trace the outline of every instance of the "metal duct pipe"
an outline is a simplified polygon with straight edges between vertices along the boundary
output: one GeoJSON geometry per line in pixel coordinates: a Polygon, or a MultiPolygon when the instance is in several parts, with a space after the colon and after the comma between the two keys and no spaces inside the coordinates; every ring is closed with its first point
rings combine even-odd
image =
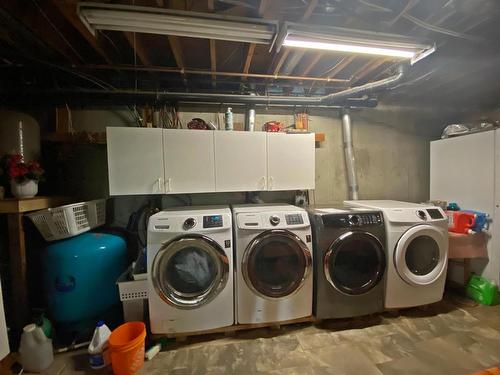
{"type": "Polygon", "coordinates": [[[343,144],[345,159],[347,180],[348,184],[348,189],[349,199],[354,200],[358,199],[358,188],[356,172],[355,160],[353,148],[351,118],[349,109],[344,108],[341,113],[342,126],[343,144]]]}
{"type": "MultiPolygon", "coordinates": [[[[345,101],[356,96],[368,94],[394,87],[404,78],[406,71],[406,67],[400,64],[397,74],[387,78],[323,96],[313,97],[268,96],[232,94],[200,93],[178,92],[164,92],[154,91],[117,89],[113,90],[84,89],[78,90],[60,90],[55,93],[71,95],[72,94],[105,95],[144,96],[148,96],[157,100],[206,102],[225,103],[229,104],[236,103],[273,105],[307,105],[316,106],[320,105],[333,106],[340,104],[345,105],[345,101]]],[[[49,90],[33,90],[32,93],[47,95],[54,93],[49,90]]],[[[18,95],[23,95],[23,91],[15,94],[18,95]]],[[[24,93],[30,94],[30,90],[24,93]]],[[[9,94],[13,95],[14,93],[10,91],[9,94]]]]}

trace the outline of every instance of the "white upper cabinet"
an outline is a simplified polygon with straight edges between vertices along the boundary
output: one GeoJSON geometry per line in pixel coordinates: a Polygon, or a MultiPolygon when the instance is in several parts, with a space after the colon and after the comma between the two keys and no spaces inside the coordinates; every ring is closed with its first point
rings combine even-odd
{"type": "Polygon", "coordinates": [[[307,189],[314,189],[315,185],[315,137],[314,133],[302,134],[267,133],[268,163],[268,190],[284,190],[307,189]]]}
{"type": "Polygon", "coordinates": [[[186,193],[215,192],[214,140],[214,131],[179,129],[163,129],[163,141],[165,173],[165,190],[166,194],[186,193]]]}
{"type": "Polygon", "coordinates": [[[314,134],[294,134],[255,132],[219,131],[125,127],[107,127],[107,138],[109,186],[110,195],[167,194],[246,191],[314,189],[315,183],[315,155],[314,134]]]}
{"type": "Polygon", "coordinates": [[[151,128],[119,127],[107,127],[107,146],[109,187],[110,195],[156,194],[164,193],[164,174],[162,129],[151,128]]]}
{"type": "Polygon", "coordinates": [[[223,131],[215,131],[215,159],[216,181],[216,191],[224,192],[239,191],[254,191],[267,190],[267,163],[266,132],[258,132],[223,131]]]}

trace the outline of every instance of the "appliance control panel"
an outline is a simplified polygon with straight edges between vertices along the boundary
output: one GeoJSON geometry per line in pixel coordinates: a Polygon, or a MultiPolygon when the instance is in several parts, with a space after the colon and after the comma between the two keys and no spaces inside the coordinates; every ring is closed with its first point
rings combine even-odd
{"type": "Polygon", "coordinates": [[[212,228],[223,227],[223,219],[222,215],[211,215],[209,216],[203,216],[203,228],[212,228]]]}
{"type": "Polygon", "coordinates": [[[303,218],[301,214],[286,214],[285,217],[287,225],[297,225],[302,224],[304,223],[303,218]]]}
{"type": "Polygon", "coordinates": [[[381,212],[374,212],[372,213],[367,213],[345,214],[337,214],[323,215],[322,219],[325,226],[346,227],[358,227],[362,226],[383,225],[383,220],[381,212]]]}
{"type": "Polygon", "coordinates": [[[273,212],[251,213],[238,213],[235,220],[238,228],[245,229],[260,229],[295,228],[306,227],[310,225],[306,211],[302,212],[295,211],[293,212],[273,212]]]}

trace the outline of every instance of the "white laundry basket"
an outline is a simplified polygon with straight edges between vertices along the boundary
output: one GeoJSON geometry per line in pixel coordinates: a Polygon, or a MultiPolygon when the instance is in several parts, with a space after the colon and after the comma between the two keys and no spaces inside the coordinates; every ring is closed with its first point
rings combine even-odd
{"type": "Polygon", "coordinates": [[[106,212],[106,199],[99,199],[90,201],[76,203],[53,208],[46,209],[27,214],[27,216],[31,219],[46,241],[53,241],[71,237],[82,233],[99,226],[105,224],[106,212]]]}
{"type": "Polygon", "coordinates": [[[124,318],[125,322],[134,321],[143,321],[144,319],[145,305],[147,304],[148,294],[148,283],[146,274],[137,275],[139,278],[135,280],[130,280],[129,278],[132,268],[130,268],[121,275],[117,282],[119,290],[120,300],[122,301],[124,318]]]}

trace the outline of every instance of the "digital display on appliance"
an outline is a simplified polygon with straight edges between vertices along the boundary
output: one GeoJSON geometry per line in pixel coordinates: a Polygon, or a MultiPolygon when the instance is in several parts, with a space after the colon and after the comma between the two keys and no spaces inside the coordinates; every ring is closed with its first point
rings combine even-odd
{"type": "Polygon", "coordinates": [[[432,219],[442,219],[443,217],[443,216],[439,210],[440,209],[427,209],[427,211],[432,219]]]}
{"type": "Polygon", "coordinates": [[[212,215],[210,216],[204,216],[203,219],[203,228],[209,228],[222,227],[223,225],[223,220],[222,215],[212,215]]]}
{"type": "Polygon", "coordinates": [[[303,220],[302,216],[299,214],[287,214],[289,215],[285,215],[287,225],[297,225],[305,223],[303,221],[303,220]]]}

